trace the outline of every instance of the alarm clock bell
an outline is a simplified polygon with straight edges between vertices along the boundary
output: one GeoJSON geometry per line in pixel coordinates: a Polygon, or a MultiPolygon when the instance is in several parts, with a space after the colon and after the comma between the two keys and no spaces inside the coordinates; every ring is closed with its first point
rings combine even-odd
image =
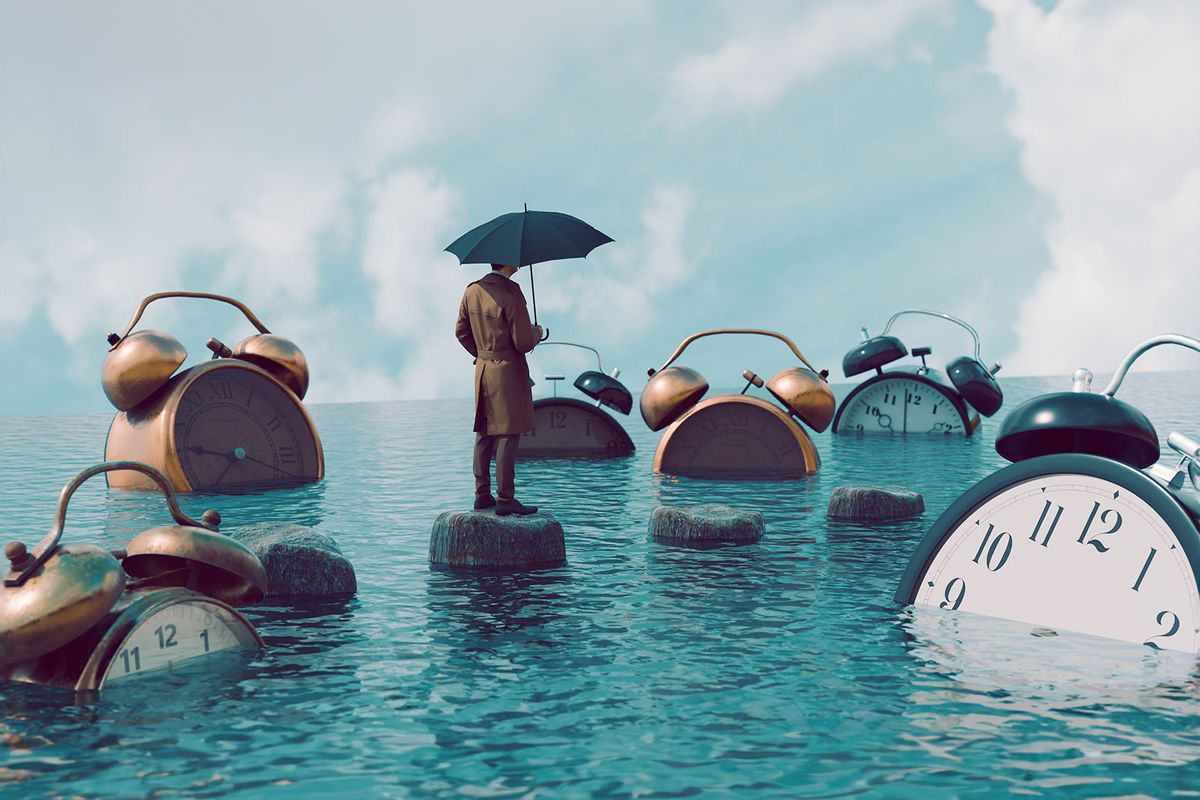
{"type": "Polygon", "coordinates": [[[861,329],[864,339],[856,348],[846,353],[843,359],[843,370],[845,377],[851,377],[873,369],[880,371],[883,366],[898,360],[908,354],[907,348],[897,337],[884,335],[868,338],[866,327],[861,329]]]}
{"type": "Polygon", "coordinates": [[[306,358],[301,350],[291,341],[275,334],[260,333],[249,336],[238,343],[232,350],[232,357],[252,363],[270,373],[290,388],[299,399],[303,399],[309,385],[309,370],[306,358]]]}
{"type": "Polygon", "coordinates": [[[657,431],[666,427],[699,402],[709,388],[709,382],[697,371],[686,367],[674,366],[657,370],[649,369],[650,378],[642,392],[639,405],[643,419],[650,430],[657,431]]]}
{"type": "Polygon", "coordinates": [[[138,586],[173,586],[194,589],[234,606],[254,605],[266,597],[267,577],[262,563],[245,545],[217,531],[218,515],[206,515],[205,524],[213,525],[212,529],[190,525],[161,526],[143,532],[128,543],[123,567],[130,576],[139,579],[138,586]]]}
{"type": "Polygon", "coordinates": [[[1048,393],[1027,400],[1009,413],[1002,424],[995,444],[998,454],[1013,462],[1055,453],[1085,453],[1112,459],[1140,469],[1154,464],[1159,458],[1158,436],[1152,423],[1140,410],[1108,393],[1092,394],[1090,388],[1092,373],[1087,370],[1077,370],[1074,391],[1048,393]]]}
{"type": "Polygon", "coordinates": [[[835,408],[835,399],[826,381],[814,371],[797,367],[789,367],[778,372],[766,381],[765,387],[771,395],[808,426],[819,433],[824,431],[829,425],[833,417],[835,408]]]}
{"type": "Polygon", "coordinates": [[[144,401],[166,382],[187,357],[187,351],[176,338],[164,332],[155,330],[143,330],[127,335],[123,340],[110,333],[109,340],[113,347],[106,357],[102,370],[102,387],[109,401],[120,411],[128,411],[144,401]]]}
{"type": "Polygon", "coordinates": [[[577,377],[573,384],[579,391],[603,405],[626,415],[631,414],[632,404],[632,396],[628,389],[614,376],[595,370],[590,370],[582,373],[577,377]]]}

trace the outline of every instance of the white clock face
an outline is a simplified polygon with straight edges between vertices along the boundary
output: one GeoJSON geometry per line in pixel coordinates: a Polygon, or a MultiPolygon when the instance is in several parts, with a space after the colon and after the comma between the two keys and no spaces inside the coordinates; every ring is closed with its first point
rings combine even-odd
{"type": "Polygon", "coordinates": [[[1144,501],[1129,489],[1097,477],[1075,474],[1053,474],[1026,480],[1004,489],[960,521],[946,538],[918,583],[914,605],[971,612],[1128,641],[1160,648],[1193,652],[1200,650],[1200,597],[1190,563],[1166,522],[1144,501]]]}
{"type": "Polygon", "coordinates": [[[200,602],[182,602],[165,607],[143,619],[125,640],[109,664],[104,679],[105,683],[132,676],[169,668],[180,663],[239,646],[240,640],[219,613],[216,606],[200,602]]]}
{"type": "Polygon", "coordinates": [[[965,428],[959,411],[946,395],[927,383],[902,377],[895,377],[879,381],[867,387],[847,400],[849,404],[842,413],[838,423],[838,433],[858,433],[965,434],[965,428]]]}

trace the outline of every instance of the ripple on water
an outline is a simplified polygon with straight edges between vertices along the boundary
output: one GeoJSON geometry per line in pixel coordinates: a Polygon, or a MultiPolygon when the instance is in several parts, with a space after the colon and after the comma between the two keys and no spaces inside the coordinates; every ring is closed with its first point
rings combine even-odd
{"type": "MultiPolygon", "coordinates": [[[[627,459],[521,462],[518,474],[521,497],[549,506],[567,530],[568,565],[534,572],[459,572],[428,567],[428,535],[437,512],[466,504],[471,494],[468,402],[315,405],[330,477],[322,484],[268,493],[183,497],[186,512],[220,509],[227,527],[273,519],[319,526],[333,534],[358,571],[360,592],[354,599],[249,610],[269,647],[249,663],[234,661],[205,678],[169,678],[115,690],[84,704],[62,690],[13,684],[2,687],[0,790],[7,796],[396,796],[413,794],[500,797],[609,795],[662,797],[754,793],[805,796],[971,794],[1003,791],[1162,795],[1194,783],[1200,751],[1198,678],[1193,660],[1078,636],[1054,636],[1019,624],[899,610],[890,601],[912,548],[938,513],[972,483],[1004,464],[991,445],[999,421],[986,421],[978,438],[898,442],[817,436],[822,471],[794,483],[720,482],[653,476],[648,469],[658,436],[625,419],[639,450],[627,459]],[[691,549],[647,541],[646,522],[655,504],[718,502],[762,511],[768,532],[759,543],[691,549]],[[902,484],[925,495],[927,513],[915,519],[867,525],[825,520],[825,505],[834,486],[858,482],[902,484]]],[[[101,459],[107,414],[0,419],[0,497],[10,534],[36,541],[50,525],[57,492],[75,472],[101,459]]],[[[66,538],[115,546],[167,517],[160,496],[108,491],[100,479],[85,485],[71,505],[66,538]]],[[[1200,430],[1186,403],[1200,373],[1134,375],[1121,395],[1148,412],[1161,430],[1200,430]]],[[[1007,408],[1060,382],[1006,380],[1007,408]]]]}

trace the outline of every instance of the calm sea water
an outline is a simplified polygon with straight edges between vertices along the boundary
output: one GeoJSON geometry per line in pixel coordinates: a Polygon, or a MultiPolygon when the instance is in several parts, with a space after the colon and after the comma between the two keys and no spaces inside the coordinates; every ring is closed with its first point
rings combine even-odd
{"type": "MultiPolygon", "coordinates": [[[[441,510],[463,507],[471,500],[469,402],[320,405],[312,409],[326,448],[328,480],[317,486],[257,495],[183,497],[185,511],[221,510],[225,529],[271,519],[318,526],[335,536],[358,570],[359,594],[348,601],[250,609],[269,647],[256,659],[192,681],[147,679],[80,704],[69,690],[0,684],[0,797],[113,797],[684,796],[969,796],[1008,793],[1080,796],[1200,796],[1200,671],[1189,657],[1085,637],[1037,635],[1029,626],[966,616],[915,616],[891,602],[904,565],[927,527],[962,490],[1006,463],[994,452],[995,419],[973,439],[901,440],[815,437],[825,463],[817,475],[795,482],[717,482],[653,476],[649,468],[658,436],[623,418],[639,450],[623,460],[521,463],[517,494],[552,510],[567,530],[567,567],[497,575],[432,569],[426,561],[431,522],[441,510]],[[768,531],[760,543],[701,550],[647,542],[646,521],[656,504],[710,501],[763,511],[768,531]],[[864,482],[901,484],[924,494],[928,512],[913,521],[868,525],[829,522],[824,508],[834,486],[864,482]]],[[[37,541],[51,524],[57,492],[77,471],[100,460],[109,415],[0,417],[0,497],[6,537],[37,541]]],[[[141,530],[168,521],[160,496],[106,490],[102,477],[87,484],[72,500],[65,539],[119,546],[141,530]]],[[[1200,373],[1134,373],[1120,395],[1149,413],[1163,440],[1171,429],[1200,434],[1200,373]]],[[[1066,388],[1068,380],[1005,380],[1006,411],[1033,394],[1066,388]]]]}

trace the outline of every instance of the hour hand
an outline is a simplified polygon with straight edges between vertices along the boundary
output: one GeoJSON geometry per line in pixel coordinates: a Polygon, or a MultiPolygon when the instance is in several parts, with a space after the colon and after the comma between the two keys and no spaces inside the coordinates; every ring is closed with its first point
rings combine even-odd
{"type": "Polygon", "coordinates": [[[186,450],[198,454],[217,455],[232,460],[234,456],[232,452],[225,452],[213,450],[199,445],[192,445],[185,448],[186,450]]]}

